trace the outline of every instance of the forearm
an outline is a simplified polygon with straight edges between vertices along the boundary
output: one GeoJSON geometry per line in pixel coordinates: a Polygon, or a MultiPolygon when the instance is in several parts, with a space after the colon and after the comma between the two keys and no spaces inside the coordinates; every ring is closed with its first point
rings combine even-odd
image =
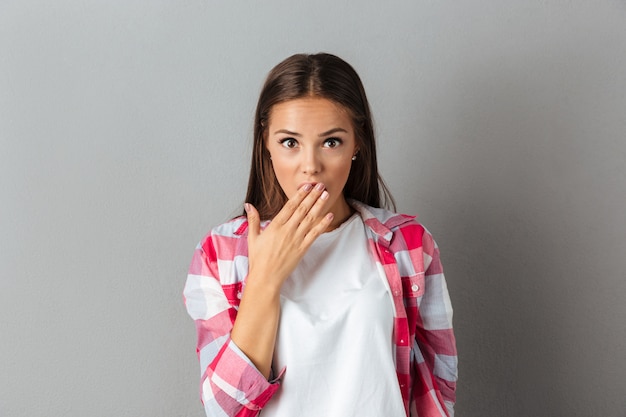
{"type": "Polygon", "coordinates": [[[231,334],[232,340],[266,378],[270,377],[272,361],[280,313],[280,293],[278,289],[260,282],[253,276],[249,276],[239,307],[238,313],[231,334]]]}
{"type": "Polygon", "coordinates": [[[334,217],[332,213],[325,213],[324,206],[329,194],[319,182],[314,188],[309,184],[302,187],[285,205],[263,232],[261,232],[259,212],[249,203],[244,204],[248,219],[248,246],[249,272],[235,322],[231,334],[231,339],[265,377],[269,379],[280,313],[280,289],[283,283],[295,268],[315,239],[329,227],[334,217]]]}

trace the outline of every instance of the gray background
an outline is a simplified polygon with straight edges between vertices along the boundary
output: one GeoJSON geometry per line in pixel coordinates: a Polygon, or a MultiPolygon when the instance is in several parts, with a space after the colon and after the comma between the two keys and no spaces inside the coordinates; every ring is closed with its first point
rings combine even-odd
{"type": "Polygon", "coordinates": [[[184,1],[4,1],[0,1],[0,416],[201,416],[193,324],[184,311],[181,292],[194,246],[209,228],[241,210],[247,179],[253,108],[264,76],[275,63],[295,52],[331,51],[353,64],[365,82],[377,124],[381,170],[404,212],[417,213],[439,242],[453,300],[460,358],[457,416],[626,416],[626,221],[626,3],[622,1],[407,1],[403,2],[289,1],[242,2],[184,1]]]}

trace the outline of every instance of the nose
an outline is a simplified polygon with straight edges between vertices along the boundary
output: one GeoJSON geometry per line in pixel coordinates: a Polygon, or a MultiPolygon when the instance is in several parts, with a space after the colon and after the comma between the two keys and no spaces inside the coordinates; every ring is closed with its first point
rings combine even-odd
{"type": "Polygon", "coordinates": [[[301,169],[304,174],[308,175],[312,175],[316,174],[320,172],[322,168],[322,164],[320,158],[316,149],[303,149],[301,154],[302,158],[301,163],[301,169]]]}

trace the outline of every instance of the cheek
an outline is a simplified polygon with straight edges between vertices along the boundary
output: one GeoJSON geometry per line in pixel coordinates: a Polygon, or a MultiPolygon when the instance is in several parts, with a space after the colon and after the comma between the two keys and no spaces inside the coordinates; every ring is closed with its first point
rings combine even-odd
{"type": "Polygon", "coordinates": [[[344,160],[342,164],[342,171],[346,173],[346,177],[348,175],[352,168],[353,162],[350,155],[350,157],[344,160]]]}
{"type": "Polygon", "coordinates": [[[295,191],[295,187],[293,169],[289,164],[282,161],[277,158],[273,158],[272,163],[272,167],[277,180],[281,188],[289,199],[295,191]]]}
{"type": "Polygon", "coordinates": [[[293,164],[288,159],[277,157],[273,157],[272,164],[274,171],[278,178],[279,174],[282,177],[292,175],[293,169],[293,164]]]}
{"type": "Polygon", "coordinates": [[[343,189],[346,183],[350,173],[351,169],[351,164],[352,163],[348,164],[343,163],[334,168],[333,176],[337,182],[337,186],[339,186],[343,189]]]}

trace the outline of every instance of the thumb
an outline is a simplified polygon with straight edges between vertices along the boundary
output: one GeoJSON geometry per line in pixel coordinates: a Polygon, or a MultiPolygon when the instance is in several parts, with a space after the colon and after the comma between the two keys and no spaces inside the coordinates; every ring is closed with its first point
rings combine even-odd
{"type": "Polygon", "coordinates": [[[248,240],[254,240],[260,233],[260,217],[258,212],[254,206],[249,203],[245,203],[244,206],[246,213],[248,224],[248,240]]]}

